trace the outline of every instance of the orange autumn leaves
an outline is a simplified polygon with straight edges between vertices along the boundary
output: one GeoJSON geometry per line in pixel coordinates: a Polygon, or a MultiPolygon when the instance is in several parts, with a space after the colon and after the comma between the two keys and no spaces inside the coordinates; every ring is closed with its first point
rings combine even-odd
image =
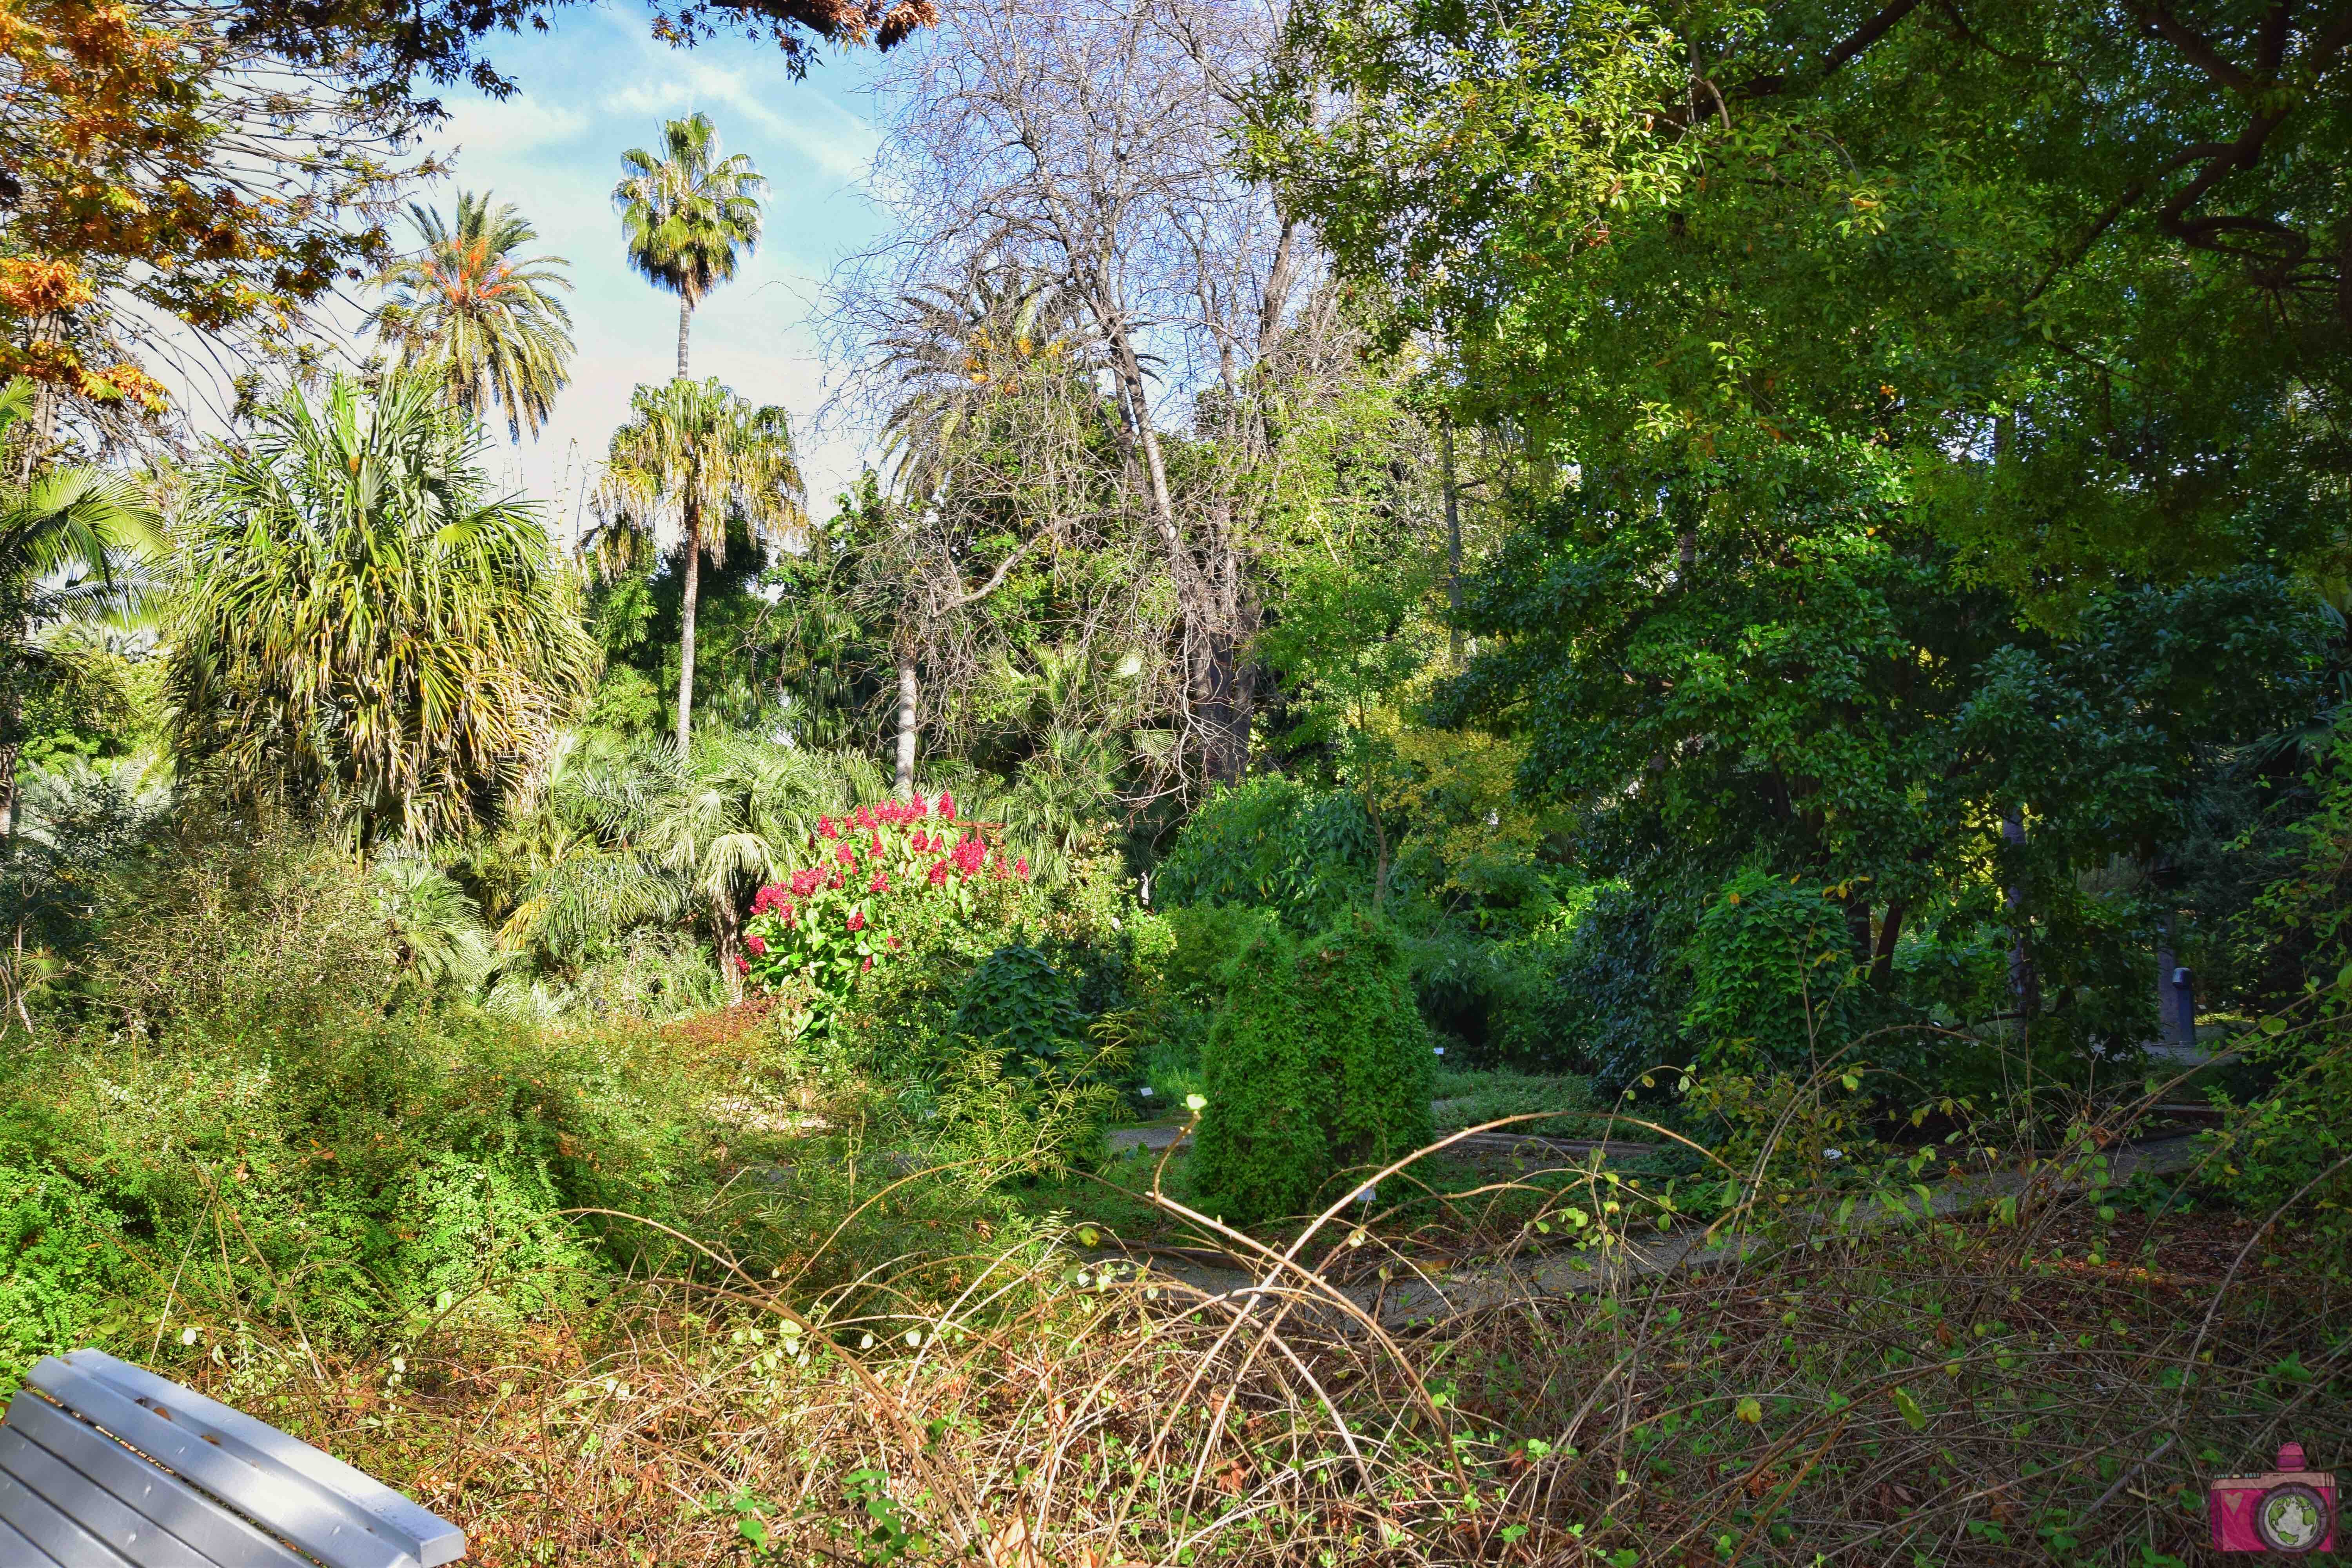
{"type": "Polygon", "coordinates": [[[291,182],[254,154],[248,129],[260,105],[253,89],[235,81],[237,52],[220,32],[110,0],[0,0],[0,380],[20,374],[102,401],[127,397],[155,412],[163,407],[163,389],[132,362],[105,326],[108,294],[123,290],[209,334],[282,322],[384,245],[380,226],[341,220],[346,199],[377,194],[392,172],[333,149],[320,178],[291,182]]]}

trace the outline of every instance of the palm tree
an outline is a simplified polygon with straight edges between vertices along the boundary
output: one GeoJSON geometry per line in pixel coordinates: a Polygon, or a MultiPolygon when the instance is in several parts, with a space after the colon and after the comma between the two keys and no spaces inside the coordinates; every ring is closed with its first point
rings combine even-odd
{"type": "Polygon", "coordinates": [[[510,438],[519,441],[526,426],[535,439],[557,394],[567,384],[573,347],[568,311],[553,291],[572,289],[562,258],[515,254],[538,233],[511,203],[491,206],[489,195],[460,192],[453,223],[418,204],[410,209],[423,248],[386,268],[377,281],[391,295],[373,317],[378,339],[395,351],[404,366],[426,366],[445,383],[451,403],[478,419],[493,402],[506,417],[510,438]]]}
{"type": "Polygon", "coordinates": [[[852,752],[832,752],[724,733],[688,760],[667,746],[566,743],[530,793],[502,818],[497,835],[478,843],[467,871],[505,917],[499,940],[510,949],[573,971],[624,945],[633,932],[701,911],[733,989],[743,909],[761,882],[776,879],[823,813],[842,815],[879,795],[882,778],[871,759],[852,752]]]}
{"type": "Polygon", "coordinates": [[[700,383],[679,380],[659,386],[639,385],[633,396],[631,419],[614,432],[594,503],[600,520],[637,540],[677,532],[682,574],[681,655],[675,734],[681,757],[689,748],[695,668],[695,638],[700,558],[706,553],[721,565],[730,522],[739,523],[762,545],[799,536],[807,527],[803,488],[785,411],[772,406],[755,407],[714,379],[700,383]]]}
{"type": "MultiPolygon", "coordinates": [[[[41,636],[42,629],[134,615],[146,601],[149,583],[141,566],[158,545],[157,521],[135,485],[93,468],[70,467],[34,473],[24,482],[0,481],[0,847],[14,836],[16,764],[24,737],[18,732],[22,697],[36,682],[50,685],[84,679],[89,672],[72,640],[41,636]]],[[[21,376],[0,387],[0,441],[30,418],[39,389],[21,376]]]]}
{"type": "Polygon", "coordinates": [[[897,383],[899,396],[884,424],[882,447],[897,489],[917,502],[930,500],[947,485],[958,437],[968,434],[994,401],[1041,391],[1049,376],[1078,376],[1091,387],[1094,342],[1067,290],[1017,264],[975,267],[960,290],[932,285],[899,298],[889,330],[880,339],[881,359],[897,383]]]}
{"type": "Polygon", "coordinates": [[[769,186],[743,153],[719,158],[718,135],[709,118],[698,112],[664,124],[664,156],[635,148],[622,154],[626,175],[615,185],[612,198],[622,213],[629,261],[656,287],[677,293],[680,300],[677,380],[687,378],[689,323],[693,311],[714,287],[733,278],[739,257],[754,249],[761,230],[761,196],[769,186]]]}
{"type": "Polygon", "coordinates": [[[474,902],[456,882],[425,858],[411,852],[381,856],[369,871],[369,891],[403,968],[411,972],[429,990],[447,989],[464,996],[477,992],[499,966],[500,957],[474,902]]]}
{"type": "Polygon", "coordinates": [[[413,844],[463,831],[543,758],[595,677],[595,647],[583,626],[576,582],[553,555],[541,515],[530,505],[488,493],[480,426],[444,404],[438,384],[420,375],[394,375],[372,393],[339,374],[316,406],[298,392],[268,409],[249,447],[225,447],[194,478],[191,515],[175,542],[177,588],[165,681],[177,753],[214,771],[233,798],[316,803],[348,814],[362,845],[394,834],[413,844]]]}

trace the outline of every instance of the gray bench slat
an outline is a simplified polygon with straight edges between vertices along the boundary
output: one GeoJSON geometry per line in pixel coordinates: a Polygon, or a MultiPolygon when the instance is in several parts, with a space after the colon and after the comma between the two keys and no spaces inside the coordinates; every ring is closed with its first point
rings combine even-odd
{"type": "Polygon", "coordinates": [[[0,1473],[15,1479],[74,1520],[137,1568],[221,1568],[217,1564],[150,1519],[95,1486],[92,1481],[16,1431],[0,1426],[0,1473]]]}
{"type": "Polygon", "coordinates": [[[19,1391],[7,1409],[5,1429],[20,1434],[137,1512],[148,1517],[225,1568],[314,1568],[193,1488],[28,1391],[19,1391]]]}
{"type": "Polygon", "coordinates": [[[27,1384],[268,1528],[333,1568],[422,1568],[414,1555],[376,1532],[376,1523],[346,1500],[289,1472],[264,1470],[150,1409],[87,1372],[51,1356],[37,1363],[26,1377],[27,1384]]]}
{"type": "Polygon", "coordinates": [[[165,1405],[177,1422],[215,1437],[221,1446],[262,1469],[285,1468],[342,1499],[376,1524],[378,1531],[416,1558],[423,1568],[437,1568],[462,1559],[466,1546],[462,1531],[402,1494],[326,1453],[251,1416],[96,1350],[78,1350],[66,1356],[67,1363],[140,1399],[165,1405]]]}
{"type": "Polygon", "coordinates": [[[0,1520],[0,1561],[5,1561],[14,1568],[21,1563],[26,1568],[66,1568],[32,1542],[23,1536],[4,1520],[0,1520]]]}
{"type": "Polygon", "coordinates": [[[55,1559],[79,1568],[126,1568],[125,1560],[93,1534],[12,1475],[0,1473],[0,1518],[55,1559]]]}

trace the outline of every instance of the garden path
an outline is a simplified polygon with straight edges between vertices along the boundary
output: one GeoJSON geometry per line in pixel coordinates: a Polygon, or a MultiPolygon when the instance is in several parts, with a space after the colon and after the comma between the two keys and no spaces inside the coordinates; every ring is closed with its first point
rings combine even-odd
{"type": "MultiPolygon", "coordinates": [[[[1728,1267],[1777,1245],[1751,1234],[1737,1241],[1709,1241],[1704,1229],[1693,1225],[1647,1241],[1628,1241],[1605,1252],[1554,1250],[1451,1269],[1402,1266],[1402,1277],[1322,1286],[1318,1294],[1334,1290],[1386,1329],[1427,1326],[1468,1311],[1595,1290],[1634,1278],[1728,1267]]],[[[1952,1177],[1928,1186],[1924,1206],[1937,1219],[1987,1209],[2012,1196],[2026,1204],[2087,1189],[2094,1173],[2082,1162],[2035,1161],[2017,1168],[1952,1177]]],[[[1239,1300],[1266,1290],[1265,1277],[1212,1263],[1206,1254],[1156,1248],[1130,1254],[1109,1249],[1091,1255],[1090,1262],[1126,1262],[1218,1300],[1239,1300]]],[[[2117,1186],[2140,1174],[2159,1175],[2183,1171],[2198,1163],[2206,1151],[2195,1133],[2180,1133],[2120,1146],[2107,1155],[2107,1180],[2117,1186]]],[[[1918,1207],[1901,1215],[1881,1205],[1853,1214],[1852,1228],[1877,1228],[1920,1219],[1918,1207]]],[[[1334,1327],[1346,1327],[1347,1315],[1326,1308],[1334,1327]]],[[[1574,1141],[1529,1139],[1521,1142],[1568,1144],[1574,1141]]],[[[1612,1156],[1628,1151],[1628,1145],[1608,1145],[1612,1156]]],[[[1836,1224],[1826,1213],[1819,1216],[1825,1229],[1836,1224]]]]}

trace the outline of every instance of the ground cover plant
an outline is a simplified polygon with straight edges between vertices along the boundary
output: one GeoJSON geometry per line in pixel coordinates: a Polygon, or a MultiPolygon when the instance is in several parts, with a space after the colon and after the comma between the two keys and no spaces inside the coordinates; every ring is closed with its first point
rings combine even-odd
{"type": "MultiPolygon", "coordinates": [[[[800,1561],[1565,1563],[1870,1560],[2186,1562],[2203,1533],[2201,1478],[2215,1466],[2256,1461],[2290,1433],[2308,1445],[2343,1441],[2347,1342],[2327,1305],[2340,1284],[2289,1237],[2226,1211],[2182,1212],[2169,1184],[2106,1184],[2096,1152],[2051,1165],[2019,1203],[1927,1220],[1900,1178],[1933,1171],[1966,1141],[1895,1161],[1893,1180],[1744,1187],[1748,1256],[1710,1269],[1638,1278],[1614,1268],[1658,1211],[1591,1171],[1544,1207],[1592,1271],[1575,1289],[1519,1292],[1437,1319],[1381,1326],[1339,1291],[1345,1264],[1390,1251],[1344,1215],[1282,1254],[1222,1235],[1260,1289],[1212,1291],[1111,1258],[1082,1227],[1046,1226],[940,1252],[961,1283],[905,1265],[819,1285],[804,1262],[781,1270],[712,1248],[693,1269],[638,1282],[484,1341],[481,1324],[441,1320],[361,1354],[314,1360],[257,1325],[227,1326],[194,1309],[182,1373],[403,1480],[466,1523],[485,1563],[800,1561]],[[1817,1225],[1790,1225],[1782,1198],[1820,1206],[1817,1225]]],[[[894,1184],[916,1208],[937,1171],[894,1184]]]]}

